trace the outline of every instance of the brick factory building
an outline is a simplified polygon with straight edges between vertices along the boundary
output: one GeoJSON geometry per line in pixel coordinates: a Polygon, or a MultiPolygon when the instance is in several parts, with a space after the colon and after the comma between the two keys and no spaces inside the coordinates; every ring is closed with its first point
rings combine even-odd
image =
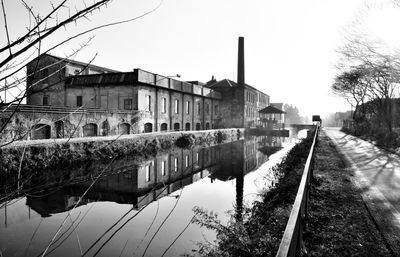
{"type": "Polygon", "coordinates": [[[94,136],[103,136],[176,130],[204,130],[218,128],[248,128],[261,126],[259,111],[270,105],[270,97],[266,94],[249,85],[244,83],[244,61],[243,38],[239,38],[238,83],[227,79],[219,81],[213,79],[205,84],[196,81],[186,82],[138,69],[131,72],[122,72],[47,54],[43,54],[30,62],[27,66],[27,104],[3,108],[0,124],[7,120],[7,114],[13,113],[13,117],[5,130],[3,138],[24,138],[37,139],[94,136]]]}

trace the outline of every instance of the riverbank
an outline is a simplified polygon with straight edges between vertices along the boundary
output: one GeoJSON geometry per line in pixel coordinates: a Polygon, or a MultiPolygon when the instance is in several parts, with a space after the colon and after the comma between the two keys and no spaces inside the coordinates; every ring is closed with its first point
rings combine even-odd
{"type": "MultiPolygon", "coordinates": [[[[360,190],[352,182],[353,172],[346,167],[345,163],[333,144],[322,130],[318,140],[314,170],[314,183],[312,187],[306,233],[304,235],[304,246],[302,256],[392,256],[369,213],[362,199],[360,190]]],[[[195,209],[197,218],[195,222],[217,232],[217,240],[213,243],[200,243],[198,254],[202,256],[275,256],[288,220],[295,197],[312,140],[311,135],[291,150],[281,163],[272,169],[279,178],[273,189],[262,193],[260,201],[256,201],[252,207],[244,208],[241,215],[234,214],[227,226],[222,225],[215,214],[199,209],[195,209]]]]}
{"type": "Polygon", "coordinates": [[[141,155],[145,156],[150,155],[154,155],[159,151],[170,149],[178,141],[180,146],[201,145],[209,145],[217,143],[229,142],[237,140],[243,137],[243,129],[221,129],[219,130],[189,131],[179,132],[165,132],[104,137],[37,140],[16,142],[0,149],[0,176],[2,175],[15,173],[19,170],[26,172],[59,166],[76,165],[90,161],[107,161],[113,158],[117,158],[131,154],[141,155]]]}
{"type": "Polygon", "coordinates": [[[194,222],[209,229],[215,230],[217,234],[217,238],[215,242],[201,242],[195,256],[275,256],[277,251],[290,214],[301,178],[302,173],[312,142],[313,132],[306,138],[292,148],[279,164],[272,168],[272,172],[277,179],[271,188],[265,188],[265,192],[260,192],[260,199],[254,202],[253,206],[248,206],[232,214],[230,222],[226,225],[222,224],[215,213],[199,208],[194,209],[196,216],[194,222]]]}
{"type": "Polygon", "coordinates": [[[310,198],[309,213],[307,224],[307,230],[304,236],[305,250],[303,253],[306,256],[392,256],[391,252],[388,250],[382,237],[366,207],[361,195],[361,190],[352,183],[354,172],[348,168],[332,142],[323,131],[320,132],[318,147],[316,153],[316,159],[314,169],[314,181],[310,198]]]}

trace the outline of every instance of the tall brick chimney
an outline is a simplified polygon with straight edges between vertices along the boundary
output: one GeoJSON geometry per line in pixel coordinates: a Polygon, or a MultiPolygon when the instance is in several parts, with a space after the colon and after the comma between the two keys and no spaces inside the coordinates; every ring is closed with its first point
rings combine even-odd
{"type": "Polygon", "coordinates": [[[238,67],[237,78],[237,82],[238,86],[244,87],[245,83],[245,76],[244,57],[244,37],[239,37],[238,44],[238,67]]]}

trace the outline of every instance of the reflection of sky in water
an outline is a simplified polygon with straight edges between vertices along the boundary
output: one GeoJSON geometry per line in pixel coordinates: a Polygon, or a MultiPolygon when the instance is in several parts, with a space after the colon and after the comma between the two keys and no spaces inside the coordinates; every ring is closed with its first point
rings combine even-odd
{"type": "MultiPolygon", "coordinates": [[[[254,138],[211,147],[205,149],[199,148],[192,150],[178,150],[158,156],[154,159],[139,162],[123,160],[113,165],[116,172],[103,179],[92,188],[79,205],[67,216],[67,210],[72,208],[91,181],[63,185],[62,189],[44,197],[14,199],[1,209],[0,218],[3,222],[0,227],[0,246],[4,256],[36,256],[46,247],[64,220],[65,223],[58,235],[56,243],[49,249],[50,256],[80,256],[80,251],[85,252],[98,238],[102,238],[87,254],[92,257],[104,243],[99,256],[126,256],[141,256],[147,247],[146,256],[160,256],[185,228],[193,216],[193,207],[198,206],[217,213],[224,224],[230,217],[224,212],[234,209],[237,197],[236,178],[244,175],[243,198],[245,204],[249,204],[255,199],[262,188],[269,187],[274,179],[269,172],[269,168],[278,162],[295,142],[290,139],[260,137],[254,138]],[[266,146],[283,147],[283,149],[269,157],[256,150],[266,146]],[[106,235],[102,234],[114,225],[106,235]]],[[[167,252],[165,256],[175,256],[196,247],[194,243],[205,239],[213,240],[215,232],[202,229],[192,223],[167,252]]]]}

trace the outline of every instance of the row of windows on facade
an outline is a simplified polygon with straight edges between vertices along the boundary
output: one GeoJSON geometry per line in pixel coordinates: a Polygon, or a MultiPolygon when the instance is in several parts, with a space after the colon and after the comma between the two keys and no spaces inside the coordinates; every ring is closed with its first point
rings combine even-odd
{"type": "MultiPolygon", "coordinates": [[[[104,122],[101,126],[101,131],[98,130],[98,125],[94,123],[89,123],[83,126],[82,136],[87,137],[92,137],[100,135],[103,136],[108,136],[110,132],[110,128],[108,123],[104,122]]],[[[31,139],[51,139],[51,126],[46,124],[37,124],[32,127],[31,139]]],[[[55,130],[55,134],[56,138],[64,138],[65,134],[63,121],[56,121],[54,126],[55,130]]],[[[128,123],[119,123],[118,126],[118,134],[122,135],[131,133],[131,125],[128,123]]],[[[193,129],[197,130],[202,130],[202,123],[194,123],[192,129],[192,124],[188,122],[189,123],[185,123],[184,130],[188,131],[193,129]]],[[[145,123],[143,132],[148,133],[153,131],[153,123],[145,123]]],[[[163,122],[160,126],[160,131],[168,131],[168,124],[163,122]]],[[[172,129],[176,131],[180,131],[181,129],[180,123],[174,123],[172,129]]],[[[210,130],[210,123],[206,122],[203,129],[210,130]]],[[[212,124],[211,128],[215,128],[215,124],[212,124]]]]}
{"type": "Polygon", "coordinates": [[[267,98],[266,96],[259,93],[260,94],[256,94],[252,93],[248,91],[246,93],[246,101],[248,102],[255,103],[256,101],[257,95],[258,95],[258,101],[264,104],[268,104],[267,102],[267,98]]]}
{"type": "MultiPolygon", "coordinates": [[[[134,102],[132,98],[126,98],[123,102],[123,109],[126,110],[137,110],[138,108],[137,102],[136,101],[134,105],[134,102]]],[[[166,114],[167,110],[167,99],[163,97],[162,99],[161,97],[161,112],[166,114]]],[[[151,96],[147,95],[146,98],[146,106],[145,110],[147,111],[151,111],[152,107],[151,96]]],[[[178,99],[175,99],[174,104],[174,110],[175,114],[179,114],[179,108],[180,104],[178,99]]],[[[76,105],[77,107],[81,107],[83,105],[83,101],[82,96],[76,96],[76,105]]],[[[43,98],[43,105],[48,105],[50,104],[48,95],[44,95],[43,98]]],[[[191,103],[190,101],[186,101],[186,114],[190,114],[190,109],[191,103]]],[[[206,103],[205,104],[205,114],[209,115],[210,113],[210,104],[206,103]]],[[[197,114],[201,115],[201,103],[197,102],[197,114]]],[[[215,105],[214,110],[216,116],[218,113],[218,105],[215,105]]]]}
{"type": "Polygon", "coordinates": [[[254,108],[246,106],[245,109],[246,107],[246,116],[249,117],[257,117],[256,112],[256,110],[254,108]]]}
{"type": "MultiPolygon", "coordinates": [[[[167,98],[163,97],[161,99],[161,112],[166,114],[167,110],[167,98]]],[[[146,110],[148,111],[152,111],[152,104],[151,97],[150,95],[146,95],[146,110]]],[[[180,106],[180,102],[178,99],[174,99],[174,112],[175,114],[179,114],[180,106]]],[[[132,99],[128,98],[129,99],[124,99],[124,109],[129,110],[132,104],[132,99]]],[[[185,104],[185,112],[186,114],[190,114],[191,106],[191,101],[186,101],[185,104]]],[[[209,103],[205,103],[205,114],[209,115],[210,113],[210,105],[209,103]]],[[[197,114],[200,115],[201,113],[201,103],[197,101],[197,114]]],[[[214,105],[214,112],[216,116],[218,113],[218,105],[214,105]]]]}
{"type": "Polygon", "coordinates": [[[246,94],[246,101],[253,103],[255,102],[255,95],[252,93],[247,91],[246,94]]]}
{"type": "MultiPolygon", "coordinates": [[[[145,168],[145,180],[146,182],[150,182],[152,178],[152,171],[151,167],[154,165],[152,161],[151,163],[145,165],[144,170],[145,168]]],[[[167,162],[168,161],[164,160],[159,163],[161,164],[160,171],[161,176],[166,176],[167,174],[167,162]]],[[[178,172],[178,158],[176,157],[172,157],[171,162],[173,162],[173,166],[171,168],[171,172],[178,172]]],[[[189,155],[185,155],[184,158],[184,167],[182,168],[188,168],[190,164],[189,161],[189,155]]],[[[196,153],[195,158],[195,162],[192,164],[198,164],[199,162],[199,153],[196,153]]],[[[203,161],[208,162],[209,157],[207,154],[205,156],[204,154],[205,160],[203,161]]]]}

